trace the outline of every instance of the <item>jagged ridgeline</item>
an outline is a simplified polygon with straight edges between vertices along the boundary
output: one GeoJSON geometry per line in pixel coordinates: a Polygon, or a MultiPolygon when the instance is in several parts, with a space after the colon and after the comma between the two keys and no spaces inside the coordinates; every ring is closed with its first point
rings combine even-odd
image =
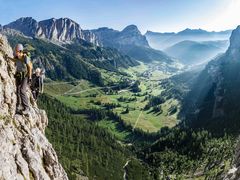
{"type": "Polygon", "coordinates": [[[29,38],[16,34],[14,35],[6,33],[10,42],[11,46],[15,46],[18,42],[24,44],[31,54],[33,61],[35,67],[40,67],[45,68],[47,77],[53,80],[64,80],[69,81],[77,79],[84,79],[88,80],[93,83],[99,85],[103,85],[103,81],[100,70],[103,69],[109,71],[113,71],[119,73],[118,69],[119,67],[128,68],[128,67],[140,64],[135,60],[127,56],[122,55],[116,50],[108,48],[103,48],[92,44],[83,40],[77,40],[70,44],[65,44],[61,45],[54,44],[48,41],[37,38],[29,38]]]}

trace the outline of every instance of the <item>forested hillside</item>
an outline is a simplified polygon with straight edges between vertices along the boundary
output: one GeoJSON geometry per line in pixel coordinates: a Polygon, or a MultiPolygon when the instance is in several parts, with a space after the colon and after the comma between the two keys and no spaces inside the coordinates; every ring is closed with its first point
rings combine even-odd
{"type": "Polygon", "coordinates": [[[128,176],[134,179],[151,179],[146,165],[138,160],[136,158],[132,151],[114,138],[109,132],[95,124],[94,122],[88,121],[82,117],[71,113],[72,111],[63,104],[49,96],[44,95],[41,98],[39,103],[40,107],[46,109],[48,114],[49,122],[48,128],[46,130],[46,135],[56,150],[60,159],[60,161],[67,173],[70,179],[75,179],[79,175],[85,175],[92,179],[122,179],[124,172],[123,167],[127,161],[133,159],[133,163],[128,168],[128,176]]]}

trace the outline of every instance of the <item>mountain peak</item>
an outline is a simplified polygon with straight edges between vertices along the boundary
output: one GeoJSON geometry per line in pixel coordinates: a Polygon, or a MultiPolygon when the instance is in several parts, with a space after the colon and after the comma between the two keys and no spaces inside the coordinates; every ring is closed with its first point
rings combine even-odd
{"type": "Polygon", "coordinates": [[[205,30],[198,28],[200,29],[194,29],[186,28],[186,29],[177,33],[177,34],[182,35],[189,35],[198,34],[199,35],[208,33],[209,32],[205,30]]]}
{"type": "Polygon", "coordinates": [[[129,25],[122,30],[122,33],[127,32],[127,33],[132,32],[136,33],[141,34],[141,33],[138,28],[137,26],[132,24],[133,25],[129,25]]]}
{"type": "Polygon", "coordinates": [[[175,35],[175,32],[156,32],[148,30],[147,31],[145,34],[147,36],[161,35],[175,35]]]}
{"type": "Polygon", "coordinates": [[[62,18],[59,18],[57,19],[53,17],[53,18],[48,19],[40,21],[41,22],[47,22],[45,21],[50,22],[48,21],[53,22],[71,22],[75,24],[80,25],[78,23],[71,19],[66,17],[62,18]]]}
{"type": "Polygon", "coordinates": [[[51,27],[56,25],[57,27],[56,26],[57,30],[58,30],[64,27],[68,28],[72,28],[75,29],[73,28],[77,29],[75,30],[80,29],[80,25],[76,22],[69,18],[60,18],[58,19],[54,18],[50,18],[52,19],[43,20],[39,22],[39,27],[44,26],[49,26],[47,27],[51,26],[51,27]]]}
{"type": "Polygon", "coordinates": [[[24,22],[29,21],[36,21],[34,18],[30,17],[22,17],[18,19],[15,21],[20,21],[24,22]]]}
{"type": "Polygon", "coordinates": [[[55,41],[65,42],[69,42],[75,39],[84,39],[84,35],[82,29],[81,29],[79,24],[68,18],[58,18],[60,19],[50,18],[52,19],[44,20],[39,22],[37,32],[37,36],[49,39],[55,41]]]}
{"type": "Polygon", "coordinates": [[[240,53],[239,48],[240,50],[240,24],[234,31],[233,29],[230,39],[230,45],[227,51],[227,53],[233,57],[233,58],[235,57],[239,57],[240,53]]]}
{"type": "Polygon", "coordinates": [[[75,21],[67,17],[62,17],[64,18],[59,18],[59,20],[70,21],[76,23],[75,21]]]}
{"type": "Polygon", "coordinates": [[[128,44],[140,46],[149,47],[148,41],[147,40],[145,36],[143,35],[142,35],[137,26],[132,24],[133,25],[129,25],[122,30],[119,34],[118,39],[120,44],[128,44]]]}
{"type": "Polygon", "coordinates": [[[29,25],[27,26],[32,25],[38,24],[37,23],[37,22],[34,18],[30,17],[22,17],[13,22],[9,24],[10,26],[13,25],[18,25],[18,24],[22,26],[24,26],[24,24],[29,25]]]}
{"type": "Polygon", "coordinates": [[[17,30],[23,33],[24,35],[29,36],[34,36],[34,32],[36,31],[37,27],[37,21],[31,17],[22,17],[20,18],[15,21],[8,24],[4,26],[3,27],[3,28],[7,28],[17,30]]]}
{"type": "Polygon", "coordinates": [[[150,48],[146,50],[148,50],[151,48],[150,47],[146,38],[146,36],[142,35],[137,26],[132,24],[133,25],[129,25],[126,27],[121,31],[116,30],[107,28],[105,27],[94,30],[93,31],[97,36],[103,46],[116,48],[122,52],[126,54],[127,49],[131,47],[134,49],[137,48],[150,48]]]}
{"type": "Polygon", "coordinates": [[[91,30],[95,32],[96,31],[113,31],[118,32],[118,31],[108,27],[101,27],[97,29],[96,29],[91,30]]]}

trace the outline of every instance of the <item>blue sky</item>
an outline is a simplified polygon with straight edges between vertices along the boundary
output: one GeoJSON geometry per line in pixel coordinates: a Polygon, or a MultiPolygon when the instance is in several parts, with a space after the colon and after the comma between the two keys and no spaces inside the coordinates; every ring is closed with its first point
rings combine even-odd
{"type": "Polygon", "coordinates": [[[160,32],[180,31],[186,28],[201,28],[212,31],[213,30],[217,31],[235,28],[236,26],[240,24],[240,0],[0,0],[0,24],[4,25],[21,17],[31,16],[37,20],[49,19],[53,17],[57,18],[62,17],[68,17],[79,23],[83,29],[92,29],[100,27],[110,27],[116,29],[121,30],[126,26],[130,24],[134,24],[138,26],[140,30],[144,33],[148,30],[160,32]]]}

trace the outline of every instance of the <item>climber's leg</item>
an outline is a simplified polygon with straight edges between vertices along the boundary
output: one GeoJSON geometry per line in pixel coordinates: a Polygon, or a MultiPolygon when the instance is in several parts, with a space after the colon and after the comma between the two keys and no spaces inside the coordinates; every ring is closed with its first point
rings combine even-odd
{"type": "Polygon", "coordinates": [[[24,78],[21,83],[20,93],[21,97],[22,104],[25,110],[28,109],[29,109],[29,100],[27,94],[28,79],[28,77],[24,77],[24,78]]]}
{"type": "Polygon", "coordinates": [[[18,77],[16,77],[16,87],[17,101],[16,105],[17,111],[20,111],[22,108],[21,95],[20,96],[21,86],[21,79],[18,77]]]}

